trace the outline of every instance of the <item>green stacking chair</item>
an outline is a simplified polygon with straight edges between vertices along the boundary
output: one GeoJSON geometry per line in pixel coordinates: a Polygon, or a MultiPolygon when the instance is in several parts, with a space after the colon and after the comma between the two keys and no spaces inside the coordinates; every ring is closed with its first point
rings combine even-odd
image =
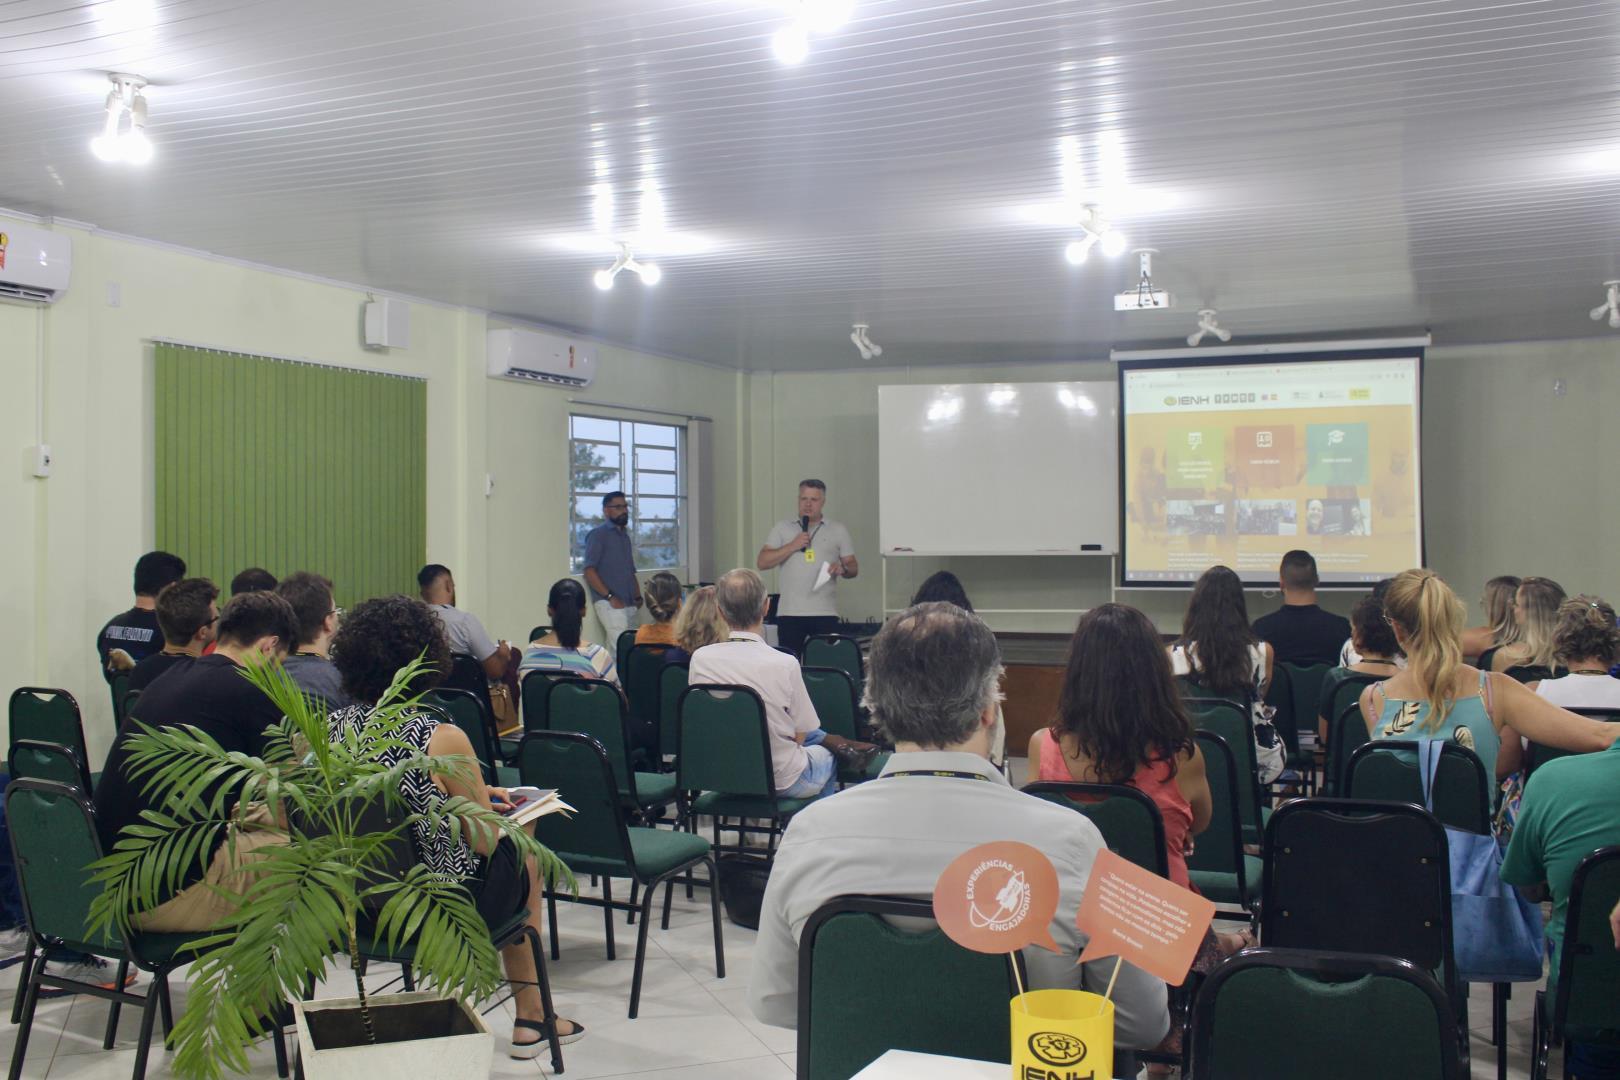
{"type": "Polygon", "coordinates": [[[1316,1080],[1362,1080],[1373,1077],[1461,1080],[1465,1076],[1448,999],[1433,977],[1407,961],[1379,955],[1268,947],[1246,950],[1218,966],[1203,983],[1193,1007],[1189,1076],[1202,1080],[1230,1080],[1306,1076],[1316,1080]]]}
{"type": "MultiPolygon", "coordinates": [[[[1548,761],[1575,753],[1561,748],[1553,747],[1531,741],[1526,755],[1524,771],[1526,780],[1536,768],[1548,761]]],[[[1610,723],[1620,722],[1620,710],[1589,708],[1572,708],[1567,710],[1592,719],[1610,723]]]]}
{"type": "Polygon", "coordinates": [[[613,771],[615,786],[625,807],[639,817],[676,802],[676,777],[671,773],[635,771],[633,767],[629,732],[630,724],[623,695],[612,683],[594,679],[557,680],[549,689],[547,710],[549,730],[578,732],[590,736],[603,746],[613,771]]]}
{"type": "Polygon", "coordinates": [[[12,743],[8,755],[8,772],[12,779],[35,779],[52,781],[74,788],[87,795],[93,792],[90,773],[81,756],[72,748],[53,743],[30,740],[19,740],[12,743]]]}
{"type": "MultiPolygon", "coordinates": [[[[142,1020],[132,1072],[134,1080],[144,1078],[155,1022],[161,1009],[165,1036],[173,1027],[167,976],[195,958],[190,946],[208,934],[146,933],[123,934],[115,926],[95,935],[88,928],[91,901],[103,890],[86,868],[103,856],[94,821],[94,811],[83,790],[45,780],[14,778],[5,791],[6,818],[30,943],[22,965],[19,986],[23,995],[10,1071],[12,1080],[21,1075],[41,990],[59,988],[112,1001],[102,1047],[113,1048],[121,1006],[125,1003],[142,1007],[142,1020]],[[145,995],[77,981],[51,972],[35,958],[53,946],[118,961],[114,985],[123,988],[130,965],[151,974],[145,995]]],[[[285,1062],[285,1048],[275,1027],[279,1062],[285,1062]]]]}
{"type": "MultiPolygon", "coordinates": [[[[803,679],[824,732],[853,740],[860,740],[858,720],[859,710],[854,682],[844,670],[838,668],[806,667],[802,669],[803,679]]],[[[864,770],[853,772],[840,765],[839,780],[842,784],[857,783],[877,778],[891,756],[889,752],[878,752],[864,770]]]]}
{"type": "Polygon", "coordinates": [[[777,796],[764,704],[755,690],[741,685],[690,685],[681,698],[678,715],[677,789],[691,798],[682,817],[690,822],[695,814],[713,816],[714,850],[723,850],[719,840],[721,828],[731,828],[739,834],[738,851],[745,832],[767,832],[768,857],[773,857],[777,838],[791,816],[814,800],[777,796]],[[747,819],[768,819],[768,829],[748,824],[747,819]],[[736,826],[724,825],[728,819],[736,819],[736,826]]]}
{"type": "Polygon", "coordinates": [[[73,749],[83,758],[88,758],[80,710],[74,697],[67,690],[39,687],[22,687],[12,693],[8,702],[9,728],[8,745],[22,740],[53,743],[73,749]]]}
{"type": "Polygon", "coordinates": [[[122,729],[123,722],[128,714],[129,675],[126,671],[113,675],[109,686],[111,697],[115,732],[122,729]]]}
{"type": "Polygon", "coordinates": [[[859,642],[856,638],[838,634],[809,635],[805,640],[801,660],[803,666],[836,668],[848,674],[859,692],[864,686],[864,662],[859,642]]]}
{"type": "Polygon", "coordinates": [[[487,784],[508,787],[517,785],[517,770],[499,763],[494,735],[486,714],[476,696],[467,691],[440,688],[423,695],[421,707],[434,710],[441,720],[451,722],[465,733],[472,745],[487,784]]]}
{"type": "Polygon", "coordinates": [[[635,645],[636,629],[624,630],[618,637],[615,646],[615,654],[616,672],[618,679],[622,682],[625,676],[630,652],[635,645]]]}
{"type": "Polygon", "coordinates": [[[1571,1040],[1620,1046],[1620,951],[1615,948],[1608,915],[1620,899],[1620,845],[1597,849],[1580,861],[1572,878],[1562,948],[1551,960],[1557,973],[1555,996],[1550,1000],[1544,990],[1536,993],[1532,1025],[1532,1080],[1547,1080],[1550,1048],[1571,1040]]]}
{"type": "Polygon", "coordinates": [[[1021,788],[1024,792],[1079,812],[1091,820],[1097,827],[1109,849],[1129,861],[1162,877],[1170,877],[1164,826],[1159,808],[1148,795],[1136,788],[1124,785],[1076,782],[1041,781],[1028,784],[1021,788]]]}
{"type": "Polygon", "coordinates": [[[1324,770],[1324,794],[1341,797],[1345,794],[1350,761],[1356,750],[1370,742],[1370,735],[1358,700],[1351,700],[1339,710],[1330,724],[1324,770]]]}
{"type": "Polygon", "coordinates": [[[1315,786],[1315,753],[1300,750],[1299,732],[1309,732],[1314,735],[1317,730],[1323,680],[1335,665],[1325,664],[1304,665],[1281,663],[1273,667],[1287,670],[1291,699],[1293,728],[1282,732],[1290,749],[1288,765],[1301,773],[1306,793],[1313,791],[1315,786]]]}
{"type": "Polygon", "coordinates": [[[532,628],[527,639],[530,643],[538,641],[551,633],[551,626],[542,624],[532,628]]]}
{"type": "Polygon", "coordinates": [[[679,722],[679,706],[681,698],[689,684],[689,662],[666,663],[660,675],[660,719],[659,723],[660,743],[660,755],[662,759],[673,759],[678,752],[679,722]]]}
{"type": "MultiPolygon", "coordinates": [[[[1345,798],[1411,803],[1421,807],[1426,805],[1417,758],[1419,743],[1411,740],[1381,739],[1362,744],[1352,755],[1347,773],[1345,798]]],[[[1443,744],[1434,785],[1433,813],[1444,826],[1487,835],[1491,830],[1491,787],[1479,756],[1467,748],[1449,742],[1443,744]]]]}
{"type": "Polygon", "coordinates": [[[1004,1064],[1010,1062],[1010,1001],[1024,981],[1011,967],[1021,956],[978,954],[953,943],[937,926],[920,932],[901,928],[889,920],[932,920],[932,904],[926,900],[868,896],[842,896],[829,901],[810,915],[799,938],[797,1077],[801,1080],[848,1080],[891,1048],[1004,1064]]]}
{"type": "MultiPolygon", "coordinates": [[[[643,891],[639,909],[640,921],[629,1005],[629,1019],[637,1018],[652,906],[659,883],[665,885],[662,928],[668,930],[674,882],[684,873],[702,864],[708,871],[711,884],[717,879],[709,842],[686,831],[627,826],[607,750],[598,741],[580,732],[547,731],[526,735],[519,759],[524,783],[544,789],[557,789],[576,813],[546,815],[535,821],[535,836],[576,874],[598,875],[604,880],[603,897],[578,896],[574,901],[604,908],[608,958],[614,959],[612,910],[636,911],[634,902],[612,901],[608,882],[613,878],[627,878],[643,891]]],[[[710,888],[717,979],[726,977],[718,888],[710,888]]],[[[558,956],[556,889],[547,888],[553,956],[558,956]]]]}
{"type": "Polygon", "coordinates": [[[1209,731],[1225,740],[1237,764],[1236,788],[1242,826],[1242,844],[1262,845],[1265,824],[1271,813],[1270,807],[1263,805],[1262,788],[1258,780],[1258,768],[1250,709],[1231,699],[1201,698],[1188,698],[1185,702],[1196,728],[1209,731]]]}
{"type": "Polygon", "coordinates": [[[619,670],[618,676],[629,705],[631,747],[635,756],[646,766],[655,767],[660,763],[662,741],[661,728],[661,682],[665,656],[672,645],[648,643],[633,646],[628,654],[625,666],[619,670]]]}
{"type": "Polygon", "coordinates": [[[1228,741],[1217,733],[1199,728],[1194,737],[1205,759],[1205,769],[1212,797],[1212,817],[1205,831],[1196,837],[1192,854],[1186,860],[1191,882],[1213,903],[1243,912],[1245,919],[1253,909],[1256,893],[1263,871],[1262,859],[1245,853],[1239,806],[1242,789],[1239,779],[1241,766],[1228,741]]]}

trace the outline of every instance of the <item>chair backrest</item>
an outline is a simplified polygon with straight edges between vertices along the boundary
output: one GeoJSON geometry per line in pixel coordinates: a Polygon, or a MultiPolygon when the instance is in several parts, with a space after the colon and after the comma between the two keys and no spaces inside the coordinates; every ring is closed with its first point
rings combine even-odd
{"type": "Polygon", "coordinates": [[[1193,1007],[1190,1075],[1201,1080],[1239,1080],[1307,1074],[1315,1080],[1361,1080],[1368,1077],[1418,1077],[1453,1080],[1463,1077],[1455,1022],[1447,997],[1433,977],[1406,961],[1387,956],[1268,947],[1246,950],[1218,966],[1203,983],[1193,1007]],[[1301,1043],[1283,1033],[1308,1033],[1309,1066],[1300,1066],[1301,1043]]]}
{"type": "Polygon", "coordinates": [[[31,740],[17,740],[11,744],[7,758],[9,775],[14,779],[38,779],[52,781],[73,787],[88,795],[92,790],[90,773],[84,759],[73,748],[54,743],[31,740]]]}
{"type": "Polygon", "coordinates": [[[424,694],[422,704],[437,711],[442,718],[452,723],[464,732],[471,743],[487,784],[495,783],[494,763],[497,759],[492,742],[492,737],[486,716],[476,696],[466,691],[441,687],[424,694]]]}
{"type": "Polygon", "coordinates": [[[1507,668],[1503,673],[1510,678],[1521,683],[1536,682],[1553,678],[1555,674],[1553,669],[1545,665],[1515,665],[1507,668]]]}
{"type": "Polygon", "coordinates": [[[858,686],[864,683],[864,663],[859,642],[855,638],[837,634],[818,634],[805,637],[801,659],[804,666],[836,668],[845,671],[858,686]]]}
{"type": "Polygon", "coordinates": [[[755,689],[738,685],[690,685],[679,700],[678,721],[677,785],[680,791],[712,791],[735,795],[776,797],[766,718],[763,703],[755,689]]]}
{"type": "Polygon", "coordinates": [[[581,677],[575,671],[540,669],[526,672],[520,684],[523,723],[526,731],[546,730],[548,726],[547,708],[550,686],[557,682],[581,677]]]}
{"type": "Polygon", "coordinates": [[[802,669],[803,679],[822,729],[828,733],[852,740],[860,739],[858,721],[859,709],[855,682],[847,672],[840,668],[807,666],[802,669]]]}
{"type": "Polygon", "coordinates": [[[547,708],[550,731],[574,732],[590,736],[604,748],[612,771],[616,790],[622,794],[633,794],[633,776],[629,754],[628,719],[624,700],[618,688],[606,681],[594,679],[574,679],[555,682],[550,689],[547,708]]]}
{"type": "Polygon", "coordinates": [[[975,953],[953,943],[936,925],[918,932],[896,926],[888,919],[932,919],[932,905],[926,900],[844,895],[830,900],[810,915],[799,937],[797,1076],[803,1080],[847,1080],[891,1048],[985,1061],[1007,1062],[1010,1057],[1010,1000],[1019,986],[1008,956],[975,953]]]}
{"type": "Polygon", "coordinates": [[[1237,765],[1236,786],[1244,844],[1259,844],[1262,838],[1261,819],[1261,791],[1258,779],[1258,765],[1250,710],[1236,701],[1213,698],[1188,698],[1185,703],[1192,714],[1195,727],[1220,736],[1227,744],[1237,765]]]}
{"type": "Polygon", "coordinates": [[[631,629],[620,632],[615,645],[615,655],[616,669],[621,680],[625,678],[623,674],[627,667],[630,652],[635,643],[636,629],[631,629]]]}
{"type": "Polygon", "coordinates": [[[1293,799],[1277,809],[1269,819],[1261,910],[1261,940],[1265,945],[1387,955],[1408,960],[1424,971],[1441,973],[1439,982],[1451,992],[1457,986],[1452,967],[1450,870],[1445,829],[1432,814],[1412,804],[1342,799],[1293,799]]]}
{"type": "Polygon", "coordinates": [[[1024,785],[1024,792],[1080,812],[1095,824],[1110,850],[1137,865],[1163,877],[1170,876],[1163,819],[1158,807],[1148,795],[1136,788],[1125,785],[1075,782],[1041,781],[1024,785]]]}
{"type": "MultiPolygon", "coordinates": [[[[1578,752],[1550,746],[1531,741],[1524,763],[1526,779],[1538,767],[1548,761],[1577,753],[1578,752]]],[[[1610,723],[1620,722],[1620,710],[1595,708],[1571,708],[1567,710],[1592,719],[1610,723]]]]}
{"type": "Polygon", "coordinates": [[[129,675],[126,671],[112,675],[109,687],[112,703],[115,733],[122,729],[123,723],[128,714],[129,675]]]}
{"type": "Polygon", "coordinates": [[[533,825],[536,838],[559,856],[619,860],[635,865],[622,807],[605,747],[583,732],[545,731],[525,734],[519,747],[518,768],[523,784],[543,789],[555,789],[576,812],[572,815],[552,814],[539,817],[533,825]]]}
{"type": "Polygon", "coordinates": [[[1334,665],[1322,664],[1303,665],[1288,663],[1274,664],[1274,670],[1280,668],[1287,671],[1290,684],[1294,730],[1315,732],[1318,725],[1318,707],[1320,702],[1322,683],[1334,665]]]}
{"type": "Polygon", "coordinates": [[[9,700],[9,745],[21,740],[54,743],[72,748],[85,756],[85,742],[80,711],[74,697],[67,690],[39,687],[22,687],[12,693],[9,700]]]}
{"type": "Polygon", "coordinates": [[[1552,1015],[1553,1033],[1562,1033],[1569,1029],[1620,1031],[1620,950],[1616,949],[1608,915],[1620,901],[1620,846],[1608,846],[1591,852],[1575,868],[1567,907],[1563,941],[1559,954],[1550,959],[1557,971],[1556,992],[1552,1015]]]}
{"type": "Polygon", "coordinates": [[[681,698],[689,684],[689,662],[665,663],[659,682],[660,696],[659,747],[661,757],[675,757],[679,748],[679,707],[681,698]]]}
{"type": "MultiPolygon", "coordinates": [[[[1344,797],[1426,805],[1417,756],[1420,744],[1414,740],[1371,740],[1352,753],[1346,776],[1344,797]]],[[[1491,789],[1481,759],[1472,751],[1455,743],[1445,742],[1437,767],[1433,795],[1433,812],[1444,826],[1487,835],[1491,829],[1491,789]]]]}
{"type": "Polygon", "coordinates": [[[1370,741],[1370,735],[1357,697],[1351,700],[1336,712],[1330,723],[1326,750],[1324,774],[1324,794],[1343,795],[1346,789],[1350,760],[1356,750],[1370,741]]]}
{"type": "Polygon", "coordinates": [[[94,812],[85,793],[71,786],[35,779],[14,779],[5,790],[6,823],[9,830],[19,890],[27,923],[36,936],[61,942],[71,949],[115,954],[127,952],[123,937],[114,924],[101,936],[91,936],[88,927],[91,904],[103,887],[92,881],[88,866],[103,856],[94,821],[94,812]]]}
{"type": "Polygon", "coordinates": [[[1198,836],[1192,853],[1185,859],[1189,870],[1236,874],[1239,896],[1248,896],[1257,883],[1247,880],[1247,866],[1243,850],[1244,840],[1240,808],[1239,763],[1230,743],[1219,734],[1200,728],[1195,733],[1196,742],[1204,757],[1205,771],[1211,794],[1212,806],[1211,819],[1204,832],[1198,836]]]}
{"type": "MultiPolygon", "coordinates": [[[[138,689],[126,690],[123,699],[123,717],[126,718],[135,714],[144,691],[138,689]]],[[[122,719],[120,719],[120,729],[122,725],[122,719]]]]}
{"type": "MultiPolygon", "coordinates": [[[[1291,754],[1298,750],[1297,732],[1301,722],[1297,716],[1292,671],[1288,665],[1275,662],[1263,701],[1274,709],[1273,721],[1279,736],[1285,744],[1287,751],[1291,754]]],[[[1316,706],[1313,700],[1311,707],[1316,706]]]]}
{"type": "Polygon", "coordinates": [[[482,661],[468,654],[451,653],[451,668],[440,688],[466,691],[476,697],[487,715],[493,716],[493,708],[489,693],[488,679],[482,661]]]}
{"type": "Polygon", "coordinates": [[[624,667],[619,669],[618,676],[627,698],[632,722],[632,743],[651,752],[661,745],[661,680],[665,655],[673,646],[661,643],[632,645],[624,667]]]}
{"type": "Polygon", "coordinates": [[[539,640],[551,633],[551,626],[542,624],[532,628],[526,640],[531,643],[539,640]]]}

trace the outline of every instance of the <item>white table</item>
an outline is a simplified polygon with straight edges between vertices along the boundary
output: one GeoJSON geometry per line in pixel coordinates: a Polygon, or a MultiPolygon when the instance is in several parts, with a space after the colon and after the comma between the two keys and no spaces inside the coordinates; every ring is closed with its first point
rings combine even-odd
{"type": "Polygon", "coordinates": [[[891,1049],[856,1075],[852,1080],[965,1080],[1009,1080],[1011,1068],[1007,1063],[992,1063],[891,1049]]]}

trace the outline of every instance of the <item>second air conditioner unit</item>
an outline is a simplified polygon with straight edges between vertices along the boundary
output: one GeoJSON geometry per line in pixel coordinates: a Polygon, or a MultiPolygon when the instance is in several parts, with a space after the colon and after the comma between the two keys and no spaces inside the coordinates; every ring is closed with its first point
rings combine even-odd
{"type": "Polygon", "coordinates": [[[488,330],[486,344],[488,373],[491,377],[579,388],[589,387],[594,380],[597,367],[596,345],[558,335],[517,328],[500,328],[488,330]]]}

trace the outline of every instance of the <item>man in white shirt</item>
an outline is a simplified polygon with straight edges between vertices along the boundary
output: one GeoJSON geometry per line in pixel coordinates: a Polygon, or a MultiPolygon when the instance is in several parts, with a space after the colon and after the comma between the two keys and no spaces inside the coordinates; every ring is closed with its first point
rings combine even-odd
{"type": "Polygon", "coordinates": [[[797,660],[763,641],[763,620],[769,601],[759,574],[749,569],[735,569],[720,576],[715,587],[718,606],[732,632],[729,640],[699,648],[690,661],[689,684],[723,684],[748,686],[758,693],[765,708],[776,792],[779,797],[809,798],[834,791],[838,765],[831,751],[821,743],[819,722],[797,660]],[[816,745],[806,745],[807,735],[815,739],[816,745]]]}
{"type": "MultiPolygon", "coordinates": [[[[879,778],[810,805],[793,818],[778,849],[763,901],[749,990],[750,1006],[764,1023],[797,1027],[798,942],[806,921],[823,903],[843,894],[880,894],[928,898],[943,869],[969,848],[992,841],[1019,841],[1043,850],[1057,870],[1061,899],[1049,930],[1063,952],[1055,954],[1036,945],[1024,951],[1031,988],[1082,988],[1101,993],[1115,968],[1114,958],[1075,964],[1086,941],[1075,922],[1094,861],[1106,845],[1096,827],[1081,814],[1011,789],[988,760],[1001,668],[995,636],[976,615],[947,603],[928,603],[911,608],[886,625],[873,643],[864,699],[875,721],[895,740],[896,751],[879,778]]],[[[1112,999],[1116,1008],[1116,1043],[1122,1048],[1156,1047],[1169,1028],[1165,984],[1127,963],[1120,967],[1112,999]]]]}
{"type": "Polygon", "coordinates": [[[839,578],[855,578],[860,570],[846,526],[823,518],[826,484],[818,479],[805,479],[798,487],[799,518],[783,521],[774,526],[755,561],[760,572],[777,567],[779,599],[777,618],[779,646],[800,657],[806,637],[835,631],[837,626],[836,585],[839,578]],[[817,589],[823,565],[830,578],[817,589]]]}

